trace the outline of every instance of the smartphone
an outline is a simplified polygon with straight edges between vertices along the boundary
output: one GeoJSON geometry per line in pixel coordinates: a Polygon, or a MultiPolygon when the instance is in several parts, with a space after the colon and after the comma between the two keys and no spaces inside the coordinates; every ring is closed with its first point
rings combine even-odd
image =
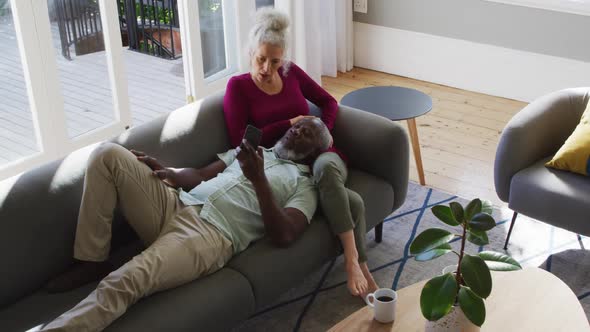
{"type": "Polygon", "coordinates": [[[245,132],[244,137],[251,146],[255,149],[257,149],[257,148],[260,143],[262,135],[262,131],[259,129],[251,125],[248,125],[245,132]]]}

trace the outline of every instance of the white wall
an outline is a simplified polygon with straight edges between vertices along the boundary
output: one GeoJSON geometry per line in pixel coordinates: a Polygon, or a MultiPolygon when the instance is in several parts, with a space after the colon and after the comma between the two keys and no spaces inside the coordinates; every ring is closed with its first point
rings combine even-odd
{"type": "Polygon", "coordinates": [[[569,87],[590,86],[590,62],[513,49],[458,39],[358,22],[354,22],[354,65],[356,66],[432,82],[454,87],[528,102],[549,92],[569,87]]]}

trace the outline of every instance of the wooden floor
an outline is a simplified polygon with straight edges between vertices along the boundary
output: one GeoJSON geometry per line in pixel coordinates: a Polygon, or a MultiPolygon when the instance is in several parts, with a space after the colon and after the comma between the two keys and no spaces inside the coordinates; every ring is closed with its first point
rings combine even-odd
{"type": "MultiPolygon", "coordinates": [[[[427,186],[435,188],[470,199],[477,197],[489,200],[498,206],[506,206],[498,198],[495,192],[493,178],[493,165],[500,134],[511,117],[526,105],[526,103],[449,87],[432,83],[354,67],[352,71],[345,73],[338,73],[338,78],[322,77],[322,86],[339,101],[347,93],[360,88],[371,86],[401,86],[417,89],[429,95],[433,101],[432,111],[416,119],[427,186]]],[[[411,159],[410,180],[418,182],[413,153],[411,159]]],[[[407,125],[405,121],[401,125],[407,130],[407,125]]]]}
{"type": "MultiPolygon", "coordinates": [[[[61,55],[59,31],[56,24],[52,24],[52,31],[54,50],[48,51],[55,51],[69,137],[75,137],[114,121],[114,114],[112,96],[104,51],[80,56],[76,56],[72,47],[73,60],[68,60],[61,55]]],[[[0,18],[0,94],[0,136],[0,165],[23,157],[39,151],[35,134],[21,61],[12,20],[9,14],[0,18]]],[[[182,63],[182,59],[167,60],[129,50],[125,47],[123,51],[133,125],[142,124],[162,114],[183,106],[186,102],[182,63]]]]}

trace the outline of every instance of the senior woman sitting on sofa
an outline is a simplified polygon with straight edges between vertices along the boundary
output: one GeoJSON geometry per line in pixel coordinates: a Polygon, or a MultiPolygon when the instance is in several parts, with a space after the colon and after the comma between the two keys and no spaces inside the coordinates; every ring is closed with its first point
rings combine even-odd
{"type": "Polygon", "coordinates": [[[42,330],[91,331],[102,330],[126,311],[128,307],[143,297],[158,291],[175,287],[222,268],[233,255],[246,249],[250,243],[266,235],[278,246],[287,246],[303,233],[316,210],[317,196],[307,163],[328,148],[332,139],[326,126],[318,119],[305,119],[290,128],[273,149],[254,149],[244,141],[238,148],[219,155],[218,160],[201,169],[183,168],[165,168],[155,159],[137,151],[130,151],[116,144],[108,143],[97,149],[91,157],[87,170],[74,247],[74,257],[81,262],[49,285],[60,290],[77,287],[91,280],[79,278],[105,269],[104,265],[109,253],[113,212],[118,201],[127,220],[148,248],[103,279],[92,293],[73,308],[42,328],[42,330]]]}
{"type": "MultiPolygon", "coordinates": [[[[262,8],[257,13],[256,22],[249,34],[249,52],[251,69],[249,73],[233,77],[228,83],[224,100],[224,113],[229,136],[233,146],[238,146],[248,124],[261,128],[263,133],[261,145],[271,147],[291,127],[303,119],[311,117],[307,99],[322,110],[321,119],[332,131],[339,109],[336,100],[295,64],[286,60],[288,17],[279,11],[269,8],[262,8]]],[[[362,297],[378,288],[367,265],[367,257],[365,251],[366,222],[363,214],[353,214],[359,218],[354,218],[352,212],[364,209],[362,196],[345,186],[348,175],[348,171],[344,154],[333,146],[320,155],[313,165],[313,176],[319,190],[320,205],[333,233],[337,234],[343,249],[345,259],[349,292],[362,297]]]]}

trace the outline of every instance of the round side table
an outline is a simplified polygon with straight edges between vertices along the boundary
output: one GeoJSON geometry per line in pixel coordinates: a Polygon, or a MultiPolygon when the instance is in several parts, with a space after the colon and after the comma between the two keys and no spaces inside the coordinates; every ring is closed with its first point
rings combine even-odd
{"type": "Polygon", "coordinates": [[[425,186],[425,181],[419,142],[417,128],[415,118],[429,112],[432,108],[432,99],[423,92],[410,88],[391,86],[379,86],[377,87],[369,87],[356,90],[345,95],[340,102],[343,105],[355,108],[387,118],[394,121],[407,120],[408,128],[411,142],[415,158],[420,184],[425,186]]]}

